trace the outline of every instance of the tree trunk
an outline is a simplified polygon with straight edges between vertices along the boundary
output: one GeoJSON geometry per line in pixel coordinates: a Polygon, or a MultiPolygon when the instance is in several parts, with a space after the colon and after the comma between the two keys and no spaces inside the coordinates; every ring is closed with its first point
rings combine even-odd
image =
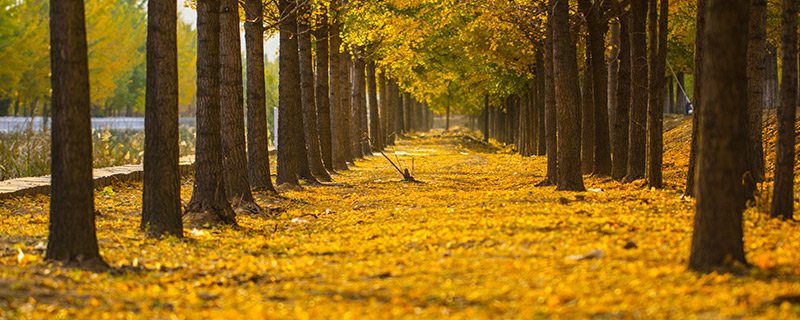
{"type": "Polygon", "coordinates": [[[748,36],[747,70],[748,84],[748,143],[749,149],[748,167],[751,174],[753,191],[755,191],[755,183],[765,181],[765,168],[763,146],[763,134],[762,115],[764,107],[764,83],[766,55],[766,10],[767,4],[766,0],[752,0],[751,5],[751,15],[748,36]]]}
{"type": "MultiPolygon", "coordinates": [[[[704,67],[703,52],[705,49],[705,38],[701,36],[696,36],[695,45],[694,74],[693,76],[694,100],[692,104],[693,113],[692,122],[692,135],[690,145],[690,155],[685,195],[690,196],[695,196],[695,181],[697,181],[697,161],[699,130],[700,124],[698,115],[698,111],[704,104],[702,92],[702,88],[704,67]]],[[[698,0],[697,4],[696,27],[696,35],[704,35],[706,22],[705,14],[706,8],[706,0],[698,0]]]]}
{"type": "Polygon", "coordinates": [[[489,137],[490,121],[490,114],[489,95],[485,93],[484,98],[484,127],[483,138],[484,142],[488,142],[489,137]]]}
{"type": "Polygon", "coordinates": [[[686,88],[684,78],[684,72],[678,72],[676,76],[677,80],[677,86],[675,104],[675,113],[682,114],[688,114],[687,103],[689,101],[688,97],[684,93],[686,88]]]}
{"type": "Polygon", "coordinates": [[[619,32],[620,38],[620,44],[619,65],[617,78],[616,109],[614,113],[614,136],[612,148],[613,157],[612,170],[612,179],[619,181],[623,180],[627,172],[628,140],[630,99],[631,91],[631,52],[629,32],[629,25],[630,23],[629,12],[625,11],[618,19],[620,28],[619,32]]]}
{"type": "Polygon", "coordinates": [[[220,27],[221,33],[220,44],[221,126],[223,165],[228,198],[236,213],[257,213],[262,210],[255,202],[251,192],[249,181],[244,125],[242,65],[239,25],[239,19],[238,0],[221,0],[220,15],[220,27]]]}
{"type": "Polygon", "coordinates": [[[362,55],[364,50],[360,46],[358,50],[359,54],[354,59],[354,75],[353,79],[354,91],[358,93],[353,97],[358,100],[354,104],[354,113],[357,132],[354,136],[355,147],[360,150],[361,157],[371,155],[371,146],[369,140],[369,126],[367,110],[367,98],[366,67],[366,63],[362,55]]]}
{"type": "Polygon", "coordinates": [[[667,85],[666,92],[666,96],[665,113],[675,114],[675,101],[674,99],[675,95],[674,82],[670,74],[668,73],[665,79],[667,85]]]}
{"type": "Polygon", "coordinates": [[[316,50],[316,79],[315,87],[317,114],[317,121],[319,137],[321,155],[324,167],[330,172],[334,172],[334,162],[332,152],[332,128],[330,119],[332,115],[331,110],[331,99],[329,95],[329,76],[328,72],[329,68],[329,50],[328,43],[329,39],[328,30],[327,12],[326,7],[322,7],[323,12],[320,16],[317,27],[314,31],[316,50]]]}
{"type": "MultiPolygon", "coordinates": [[[[339,52],[341,44],[340,32],[341,24],[337,22],[333,22],[330,26],[329,39],[330,44],[329,53],[329,60],[330,64],[329,68],[330,112],[331,136],[331,153],[333,161],[333,168],[338,171],[344,170],[348,170],[347,162],[348,154],[345,147],[349,145],[343,134],[346,128],[341,95],[343,91],[340,75],[342,60],[339,52]]],[[[336,7],[335,2],[331,2],[331,8],[336,7]]]]}
{"type": "Polygon", "coordinates": [[[90,95],[84,5],[83,1],[75,0],[54,1],[50,6],[50,44],[53,123],[51,153],[51,169],[52,175],[49,232],[45,259],[77,264],[82,267],[104,269],[108,267],[99,254],[96,235],[93,195],[91,126],[90,119],[90,95]]]}
{"type": "Polygon", "coordinates": [[[227,200],[222,165],[222,153],[220,123],[220,23],[219,16],[220,2],[216,0],[198,2],[197,39],[197,119],[195,173],[194,188],[192,197],[185,209],[183,220],[185,228],[199,228],[221,224],[236,225],[235,214],[227,200]]]}
{"type": "Polygon", "coordinates": [[[703,76],[713,80],[701,84],[706,99],[698,114],[700,125],[698,161],[697,190],[696,212],[689,267],[695,270],[708,272],[721,268],[732,268],[731,262],[736,261],[746,265],[743,247],[742,214],[745,207],[746,194],[742,183],[742,177],[747,167],[746,159],[742,156],[748,147],[742,143],[747,137],[746,125],[747,91],[746,65],[747,39],[741,35],[747,34],[750,0],[709,0],[705,16],[707,24],[703,34],[698,34],[708,46],[703,51],[703,76]]]}
{"type": "Polygon", "coordinates": [[[537,121],[536,125],[537,129],[537,138],[536,155],[543,156],[547,154],[546,143],[545,108],[545,68],[545,64],[542,50],[537,50],[535,56],[536,68],[535,66],[536,80],[535,89],[533,92],[534,96],[532,97],[535,102],[536,117],[537,121]]]}
{"type": "Polygon", "coordinates": [[[783,219],[793,219],[794,194],[793,185],[793,170],[795,157],[794,153],[795,145],[795,124],[797,103],[798,83],[797,69],[798,59],[797,19],[798,9],[796,0],[782,0],[782,33],[781,38],[782,82],[780,94],[781,103],[777,110],[778,130],[776,145],[775,170],[774,176],[775,178],[773,200],[770,213],[772,217],[779,217],[783,219]]]}
{"type": "Polygon", "coordinates": [[[261,0],[246,0],[245,38],[247,66],[246,70],[247,86],[247,136],[248,170],[251,187],[257,190],[263,190],[270,194],[277,195],[270,177],[269,154],[269,137],[267,125],[267,115],[265,93],[263,33],[263,9],[261,0]]]}
{"type": "Polygon", "coordinates": [[[280,185],[286,183],[292,185],[299,185],[298,174],[300,167],[300,158],[306,156],[300,154],[298,146],[305,148],[304,142],[297,139],[303,136],[302,131],[294,132],[302,129],[301,100],[299,69],[298,44],[295,37],[297,32],[297,21],[293,9],[296,4],[293,0],[279,0],[279,11],[281,12],[279,60],[279,82],[278,135],[278,157],[276,183],[280,185]]]}
{"type": "Polygon", "coordinates": [[[298,15],[304,18],[298,19],[297,25],[298,33],[296,37],[298,42],[299,68],[300,78],[301,98],[303,114],[304,134],[307,159],[311,173],[315,177],[321,181],[329,182],[333,180],[323,165],[320,147],[320,137],[318,129],[317,108],[315,96],[314,80],[314,63],[312,55],[312,45],[311,34],[313,31],[307,22],[302,21],[309,15],[310,7],[304,5],[298,11],[298,15]]]}
{"type": "MultiPolygon", "coordinates": [[[[557,185],[558,181],[558,140],[557,136],[558,120],[558,111],[555,93],[554,63],[553,32],[553,27],[552,23],[548,22],[546,27],[545,48],[546,51],[544,64],[545,68],[544,107],[545,111],[545,134],[547,154],[547,168],[545,180],[539,183],[543,186],[557,185]]],[[[552,5],[548,0],[548,20],[552,19],[552,5]]]]}
{"type": "MultiPolygon", "coordinates": [[[[608,42],[609,49],[608,66],[608,82],[607,90],[608,108],[609,124],[610,142],[612,154],[613,154],[613,146],[615,143],[615,136],[614,119],[616,119],[617,101],[617,94],[619,82],[618,76],[620,49],[620,25],[618,20],[615,18],[610,21],[609,37],[608,42]]],[[[612,172],[613,170],[613,161],[612,163],[612,172]]]]}
{"type": "Polygon", "coordinates": [[[143,164],[144,170],[141,230],[149,236],[159,238],[166,234],[183,238],[183,233],[180,191],[178,114],[177,36],[177,6],[175,1],[163,0],[152,0],[148,2],[147,45],[147,66],[145,104],[145,146],[143,164]]]}
{"type": "Polygon", "coordinates": [[[380,150],[384,150],[389,143],[388,135],[390,131],[388,127],[390,122],[389,93],[389,87],[385,71],[381,71],[378,77],[379,119],[380,150]]]}
{"type": "MultiPolygon", "coordinates": [[[[583,174],[588,174],[593,171],[594,159],[594,152],[595,132],[594,128],[595,124],[594,113],[595,112],[593,98],[593,81],[591,64],[592,62],[591,52],[586,49],[585,56],[583,74],[582,107],[580,111],[581,123],[581,165],[583,174]]],[[[586,37],[586,44],[588,48],[588,37],[586,37]]]]}
{"type": "Polygon", "coordinates": [[[627,174],[623,181],[631,182],[638,179],[644,178],[645,168],[646,134],[648,96],[647,44],[646,33],[647,7],[646,0],[631,0],[630,16],[631,22],[630,26],[631,52],[631,63],[632,67],[631,80],[632,90],[629,123],[628,163],[627,174]]]}
{"type": "Polygon", "coordinates": [[[357,157],[355,153],[361,149],[354,149],[355,140],[359,136],[353,136],[353,128],[357,123],[354,117],[352,93],[353,86],[352,81],[352,70],[353,62],[346,50],[340,53],[340,68],[339,72],[340,92],[340,106],[343,117],[343,121],[341,129],[344,143],[345,159],[352,164],[357,157]]]}
{"type": "Polygon", "coordinates": [[[383,150],[383,137],[381,127],[381,114],[379,113],[379,109],[376,76],[376,67],[374,61],[369,61],[367,68],[367,82],[368,96],[370,137],[374,145],[373,147],[377,150],[383,150]]]}
{"type": "Polygon", "coordinates": [[[553,4],[553,15],[552,19],[555,92],[559,114],[558,125],[559,131],[558,148],[559,152],[558,161],[558,179],[557,190],[580,191],[585,191],[582,179],[581,171],[580,136],[580,95],[578,85],[578,78],[575,43],[570,37],[569,10],[567,2],[555,0],[553,4]]]}
{"type": "Polygon", "coordinates": [[[650,12],[649,24],[650,34],[650,57],[649,84],[650,88],[647,120],[648,124],[647,165],[647,176],[648,186],[652,188],[662,188],[663,132],[663,99],[666,59],[667,28],[668,0],[661,0],[661,13],[657,12],[659,7],[655,0],[651,0],[649,8],[650,12]]]}
{"type": "Polygon", "coordinates": [[[765,73],[765,103],[768,108],[776,108],[779,103],[779,98],[778,67],[777,63],[778,59],[777,49],[772,43],[767,43],[767,53],[765,73]]]}

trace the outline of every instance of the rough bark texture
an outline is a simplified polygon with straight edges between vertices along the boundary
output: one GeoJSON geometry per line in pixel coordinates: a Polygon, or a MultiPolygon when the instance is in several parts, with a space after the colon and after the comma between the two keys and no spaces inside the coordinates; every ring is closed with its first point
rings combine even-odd
{"type": "Polygon", "coordinates": [[[148,2],[147,45],[147,64],[145,110],[145,132],[142,218],[140,228],[150,236],[158,238],[166,234],[183,237],[180,190],[179,155],[177,50],[177,6],[175,1],[163,0],[152,0],[148,2]]]}
{"type": "Polygon", "coordinates": [[[248,174],[247,154],[245,142],[243,99],[243,89],[241,49],[239,26],[238,0],[220,0],[220,79],[221,93],[220,97],[221,113],[221,128],[223,164],[227,195],[236,213],[257,213],[261,211],[260,207],[256,204],[251,192],[248,174]]]}
{"type": "Polygon", "coordinates": [[[292,12],[292,7],[296,4],[291,0],[279,0],[279,10],[283,15],[287,14],[291,16],[282,16],[280,26],[279,71],[279,97],[278,120],[278,158],[276,184],[282,184],[299,185],[298,176],[298,170],[300,170],[300,156],[297,146],[302,142],[297,139],[302,133],[296,134],[292,131],[302,130],[302,114],[297,39],[295,37],[297,25],[296,18],[292,12]]]}
{"type": "Polygon", "coordinates": [[[389,112],[389,95],[388,91],[389,89],[386,76],[385,71],[381,71],[378,77],[379,119],[380,150],[384,150],[388,143],[388,129],[390,113],[389,112]]]}
{"type": "Polygon", "coordinates": [[[581,173],[580,136],[580,97],[578,85],[578,74],[575,49],[575,44],[570,38],[569,12],[567,1],[554,1],[552,22],[553,28],[553,45],[554,67],[555,93],[558,106],[558,136],[558,177],[557,190],[581,191],[585,190],[581,173]]]}
{"type": "Polygon", "coordinates": [[[627,173],[628,140],[630,99],[631,89],[631,65],[630,56],[631,54],[629,32],[628,28],[629,24],[629,14],[626,12],[619,17],[620,33],[620,46],[619,65],[617,79],[618,84],[616,93],[617,99],[616,109],[614,113],[614,136],[612,148],[613,157],[612,170],[612,179],[619,181],[623,180],[627,173]]]}
{"type": "MultiPolygon", "coordinates": [[[[581,167],[584,174],[593,172],[595,135],[594,126],[595,128],[593,93],[594,90],[592,85],[593,81],[591,66],[592,61],[591,52],[587,50],[585,53],[582,87],[582,99],[580,115],[581,119],[581,167]]],[[[586,40],[588,46],[588,37],[586,40]]]]}
{"type": "Polygon", "coordinates": [[[380,107],[378,101],[376,70],[375,63],[374,61],[369,61],[367,68],[368,103],[369,107],[369,124],[370,136],[376,150],[383,150],[384,146],[383,139],[381,114],[379,110],[380,107]]]}
{"type": "MultiPolygon", "coordinates": [[[[697,154],[699,133],[698,132],[700,126],[699,121],[698,112],[704,104],[702,92],[703,90],[702,85],[704,77],[704,68],[703,52],[705,49],[705,41],[704,37],[696,36],[695,45],[693,99],[692,135],[690,149],[690,155],[685,195],[690,196],[695,196],[695,185],[697,169],[697,154]]],[[[697,4],[696,29],[696,34],[700,35],[705,32],[706,18],[705,19],[706,3],[707,0],[698,0],[697,4]]]]}
{"type": "MultiPolygon", "coordinates": [[[[329,46],[328,25],[326,13],[321,14],[315,30],[314,30],[316,50],[316,70],[315,87],[317,114],[317,122],[321,154],[324,166],[329,172],[334,172],[334,163],[332,153],[332,141],[331,112],[331,99],[329,95],[329,46]]],[[[322,10],[327,9],[323,6],[322,10]]]]}
{"type": "MultiPolygon", "coordinates": [[[[306,151],[309,168],[314,177],[322,181],[328,182],[332,181],[331,177],[323,165],[320,147],[320,137],[318,129],[317,106],[315,97],[314,78],[314,72],[311,34],[312,30],[307,23],[299,19],[297,27],[298,31],[297,37],[299,52],[299,64],[301,95],[303,114],[304,134],[306,151]]],[[[298,12],[299,17],[307,17],[310,6],[303,6],[298,12]]]]}
{"type": "Polygon", "coordinates": [[[352,129],[355,124],[353,114],[352,84],[351,80],[352,68],[353,62],[349,54],[346,50],[338,54],[340,55],[339,85],[340,90],[340,106],[343,117],[343,121],[341,129],[341,134],[343,138],[343,150],[345,153],[345,159],[352,164],[354,164],[355,157],[355,152],[361,149],[353,150],[354,140],[358,137],[353,135],[352,129]]]}
{"type": "Polygon", "coordinates": [[[645,169],[646,135],[648,95],[648,74],[646,30],[647,10],[646,0],[631,0],[630,18],[631,60],[631,84],[632,90],[629,121],[628,165],[627,174],[624,180],[629,182],[638,179],[644,178],[645,169]]]}
{"type": "MultiPolygon", "coordinates": [[[[620,27],[618,19],[614,18],[610,23],[608,42],[609,49],[608,66],[608,77],[607,81],[608,85],[607,89],[608,109],[609,127],[611,151],[613,155],[613,146],[615,142],[615,130],[614,125],[616,117],[617,104],[618,78],[618,74],[620,59],[620,27]]],[[[612,163],[612,172],[613,170],[613,161],[612,163]]]]}
{"type": "Polygon", "coordinates": [[[536,128],[537,126],[537,148],[536,155],[543,156],[547,154],[546,143],[545,108],[545,88],[546,84],[545,75],[545,64],[542,50],[537,50],[535,56],[536,66],[535,70],[536,74],[536,81],[535,94],[533,98],[535,102],[535,109],[537,113],[536,117],[537,121],[536,128]]]}
{"type": "Polygon", "coordinates": [[[247,93],[246,101],[247,107],[247,143],[249,179],[252,188],[272,194],[277,194],[270,178],[269,155],[269,136],[267,126],[267,116],[265,94],[263,31],[263,9],[261,0],[246,0],[246,17],[245,26],[247,93]]]}
{"type": "Polygon", "coordinates": [[[339,52],[341,44],[340,31],[340,23],[334,23],[330,25],[329,42],[330,46],[329,51],[329,84],[330,109],[331,139],[331,151],[333,163],[333,168],[338,171],[343,170],[348,170],[347,161],[347,153],[345,148],[348,143],[342,133],[344,130],[344,117],[341,95],[342,90],[340,79],[341,61],[339,52]]]}
{"type": "Polygon", "coordinates": [[[353,147],[354,157],[358,158],[362,158],[367,155],[371,154],[371,150],[368,139],[369,135],[369,128],[367,123],[366,104],[366,64],[361,56],[362,52],[362,48],[354,46],[354,55],[352,67],[352,112],[353,120],[352,127],[353,147]]]}
{"type": "MultiPolygon", "coordinates": [[[[545,88],[544,92],[545,112],[545,135],[547,154],[547,167],[545,180],[540,183],[540,185],[556,185],[558,181],[558,140],[557,136],[558,112],[555,94],[554,65],[553,36],[553,30],[552,23],[548,23],[546,27],[545,50],[545,88]]],[[[552,16],[552,6],[548,8],[548,21],[552,16]]]]}
{"type": "Polygon", "coordinates": [[[780,95],[781,103],[778,108],[778,134],[776,144],[775,173],[775,180],[773,198],[771,209],[771,216],[786,219],[792,219],[794,202],[793,179],[794,181],[793,170],[795,157],[794,153],[795,143],[795,126],[798,86],[797,66],[798,62],[797,14],[798,9],[796,0],[784,0],[782,4],[782,31],[781,42],[782,76],[780,95]]]}
{"type": "Polygon", "coordinates": [[[741,36],[747,33],[750,0],[707,0],[706,27],[702,36],[707,47],[702,53],[704,62],[703,69],[705,79],[713,79],[702,84],[705,103],[699,111],[699,130],[698,171],[703,173],[697,175],[697,196],[695,220],[689,267],[695,270],[707,272],[720,268],[729,268],[734,260],[746,265],[743,247],[742,215],[746,198],[742,181],[747,165],[743,155],[747,146],[742,143],[746,138],[747,81],[745,68],[747,48],[747,37],[741,36]]]}
{"type": "Polygon", "coordinates": [[[648,132],[647,155],[647,178],[648,186],[652,188],[662,188],[663,132],[663,109],[664,103],[663,99],[665,79],[667,28],[668,0],[661,0],[661,11],[659,15],[657,1],[651,0],[649,8],[650,13],[649,24],[650,41],[649,82],[649,96],[647,124],[648,132]]]}
{"type": "Polygon", "coordinates": [[[198,13],[197,28],[197,119],[195,173],[194,188],[192,197],[185,209],[183,218],[184,226],[190,228],[206,227],[221,224],[227,224],[236,225],[235,214],[227,200],[222,165],[222,153],[220,123],[220,47],[219,0],[214,0],[198,2],[197,9],[198,13]]]}
{"type": "Polygon", "coordinates": [[[83,1],[77,0],[54,1],[50,6],[50,24],[52,107],[53,112],[52,123],[51,169],[52,175],[49,232],[45,259],[77,264],[85,267],[105,269],[107,266],[99,254],[95,229],[93,193],[91,128],[90,117],[90,95],[84,7],[83,1]]]}
{"type": "Polygon", "coordinates": [[[748,90],[748,145],[750,149],[748,161],[749,168],[753,182],[763,182],[765,177],[765,168],[763,146],[763,132],[762,117],[764,106],[764,86],[766,50],[766,14],[767,0],[752,0],[751,5],[751,15],[748,36],[747,68],[748,90]]]}

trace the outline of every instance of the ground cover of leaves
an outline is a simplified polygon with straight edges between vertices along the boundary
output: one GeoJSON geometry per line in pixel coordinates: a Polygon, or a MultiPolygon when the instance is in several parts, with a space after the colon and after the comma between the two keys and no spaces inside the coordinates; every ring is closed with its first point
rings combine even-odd
{"type": "MultiPolygon", "coordinates": [[[[304,186],[302,191],[286,190],[281,194],[293,200],[276,200],[259,194],[256,199],[265,207],[285,209],[277,220],[261,216],[238,216],[239,228],[185,230],[186,239],[147,240],[139,231],[141,184],[118,185],[96,192],[98,237],[102,255],[114,270],[101,273],[76,270],[41,261],[47,232],[49,198],[45,196],[19,198],[0,203],[0,318],[178,318],[296,318],[300,319],[395,318],[698,318],[711,319],[748,317],[770,319],[800,318],[800,227],[797,222],[774,221],[752,208],[745,215],[745,244],[748,261],[753,265],[748,275],[700,274],[686,270],[691,239],[693,200],[681,197],[680,169],[667,169],[667,187],[663,190],[647,190],[641,181],[625,185],[599,178],[586,177],[587,192],[556,192],[554,187],[535,187],[545,174],[544,157],[523,158],[495,145],[485,145],[465,133],[437,132],[401,139],[390,156],[408,166],[422,183],[405,182],[384,158],[376,156],[357,161],[353,169],[335,176],[336,186],[304,186]]],[[[665,154],[666,168],[686,167],[684,158],[665,154]]],[[[184,203],[191,197],[191,179],[181,186],[184,203]]]]}

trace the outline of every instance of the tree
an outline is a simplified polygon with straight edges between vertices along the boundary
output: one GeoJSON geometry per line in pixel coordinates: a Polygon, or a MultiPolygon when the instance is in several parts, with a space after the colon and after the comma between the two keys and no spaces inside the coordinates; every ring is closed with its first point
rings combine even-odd
{"type": "MultiPolygon", "coordinates": [[[[694,70],[694,86],[693,84],[694,93],[692,125],[692,135],[690,145],[690,155],[685,195],[690,196],[695,196],[695,186],[697,171],[697,158],[698,150],[699,128],[700,124],[698,115],[699,111],[705,103],[703,99],[704,97],[702,85],[705,77],[704,72],[705,63],[703,59],[703,53],[706,47],[705,41],[705,37],[695,36],[695,43],[694,70]]],[[[705,12],[706,10],[706,0],[698,0],[695,26],[697,35],[705,34],[706,22],[705,12]]]]}
{"type": "Polygon", "coordinates": [[[376,150],[383,150],[383,137],[381,127],[381,115],[379,109],[377,89],[376,68],[374,60],[369,60],[367,67],[367,76],[369,115],[369,124],[370,136],[376,150]]]}
{"type": "Polygon", "coordinates": [[[762,116],[764,105],[764,100],[766,49],[766,14],[767,0],[752,0],[751,5],[751,13],[748,36],[747,68],[748,86],[748,146],[750,146],[748,163],[753,185],[764,180],[765,176],[765,169],[763,149],[762,116]]]}
{"type": "Polygon", "coordinates": [[[298,42],[296,38],[297,30],[297,18],[295,10],[296,0],[280,0],[278,9],[281,13],[280,32],[280,47],[279,64],[280,62],[278,133],[278,161],[276,183],[281,184],[299,185],[299,177],[313,183],[317,180],[311,174],[307,158],[303,125],[302,102],[300,86],[298,42]]]}
{"type": "Polygon", "coordinates": [[[644,177],[645,169],[646,137],[646,130],[648,95],[647,88],[648,79],[647,62],[647,50],[646,33],[647,7],[646,0],[631,0],[630,17],[631,22],[629,26],[631,45],[631,82],[632,90],[629,121],[627,174],[624,180],[630,182],[644,177]]]}
{"type": "Polygon", "coordinates": [[[183,236],[180,190],[178,112],[177,35],[177,5],[175,1],[165,0],[152,0],[148,2],[147,45],[147,84],[145,114],[145,133],[142,217],[140,228],[151,236],[158,237],[167,234],[179,237],[183,236]]]}
{"type": "Polygon", "coordinates": [[[318,128],[321,154],[324,166],[330,172],[334,172],[334,162],[332,152],[332,133],[331,119],[332,115],[331,110],[331,98],[329,95],[329,50],[328,41],[329,41],[327,13],[327,7],[321,6],[322,13],[319,16],[317,27],[314,31],[316,50],[316,68],[315,87],[317,110],[318,128]]]}
{"type": "Polygon", "coordinates": [[[545,113],[545,93],[546,79],[543,53],[540,47],[536,52],[536,59],[535,57],[536,65],[535,69],[536,77],[536,81],[535,88],[536,96],[532,97],[535,101],[535,109],[537,113],[536,117],[537,121],[536,126],[538,130],[537,135],[537,149],[536,154],[541,156],[546,155],[547,151],[546,146],[546,136],[545,113]]]}
{"type": "MultiPolygon", "coordinates": [[[[331,156],[333,159],[333,168],[336,170],[347,170],[347,157],[348,153],[346,148],[349,144],[345,139],[343,132],[346,131],[342,101],[342,84],[339,75],[341,72],[340,64],[342,64],[341,57],[339,50],[342,45],[342,39],[339,35],[341,27],[341,23],[331,20],[330,31],[328,37],[330,44],[330,50],[328,54],[328,58],[330,62],[330,89],[331,117],[331,156]]],[[[336,1],[331,1],[331,13],[337,12],[335,9],[336,1]]]]}
{"type": "MultiPolygon", "coordinates": [[[[557,139],[558,111],[555,93],[554,65],[553,36],[553,27],[552,22],[548,22],[546,27],[545,44],[545,58],[544,62],[545,72],[544,103],[545,115],[545,131],[547,162],[546,179],[538,184],[542,186],[556,185],[558,181],[558,137],[557,139]]],[[[548,21],[552,19],[552,6],[548,4],[548,21]]]]}
{"type": "Polygon", "coordinates": [[[782,31],[781,40],[782,78],[780,92],[781,103],[778,109],[778,132],[776,146],[775,169],[775,178],[773,200],[770,213],[772,217],[779,217],[783,219],[792,219],[794,202],[793,177],[795,138],[795,127],[798,87],[798,52],[797,23],[798,7],[797,0],[782,0],[782,31]]]}
{"type": "MultiPolygon", "coordinates": [[[[594,154],[595,132],[594,128],[596,123],[594,117],[595,112],[593,98],[593,78],[591,64],[592,66],[592,58],[590,50],[586,50],[583,69],[583,77],[581,95],[581,108],[580,112],[581,122],[581,165],[583,174],[590,174],[593,170],[594,160],[593,158],[594,154]]],[[[589,41],[586,38],[587,46],[589,41]]]]}
{"type": "Polygon", "coordinates": [[[247,153],[245,143],[245,134],[244,123],[242,67],[238,4],[238,0],[220,0],[220,85],[221,129],[223,164],[227,195],[236,213],[257,213],[262,210],[255,202],[251,190],[248,173],[247,153]]]}
{"type": "Polygon", "coordinates": [[[252,188],[265,191],[271,194],[277,194],[270,178],[269,155],[269,145],[265,91],[263,33],[263,8],[261,0],[246,0],[245,5],[245,31],[247,92],[246,102],[247,108],[247,148],[249,181],[252,188]]]}
{"type": "Polygon", "coordinates": [[[657,14],[658,6],[655,0],[650,0],[649,7],[650,56],[649,63],[649,98],[647,120],[648,137],[647,150],[647,176],[648,186],[652,188],[661,188],[662,184],[663,134],[663,98],[665,83],[665,74],[666,60],[668,0],[661,0],[661,13],[657,14]]]}
{"type": "Polygon", "coordinates": [[[362,158],[368,154],[369,144],[367,141],[367,148],[364,148],[362,141],[366,140],[362,134],[370,129],[366,125],[366,79],[366,64],[362,56],[363,52],[363,48],[354,45],[353,50],[353,55],[351,67],[351,94],[352,92],[351,101],[351,119],[352,149],[354,158],[362,158]]]}
{"type": "Polygon", "coordinates": [[[578,145],[580,129],[580,108],[575,45],[570,36],[569,11],[566,1],[551,0],[552,7],[553,47],[555,94],[558,106],[558,177],[557,190],[581,191],[585,190],[582,179],[581,170],[580,143],[578,145]]]}
{"type": "Polygon", "coordinates": [[[747,118],[747,86],[746,69],[742,67],[746,64],[747,38],[742,35],[747,33],[748,27],[750,0],[707,0],[706,25],[703,33],[699,35],[707,46],[702,52],[704,81],[702,85],[705,103],[698,111],[700,125],[699,129],[697,170],[703,173],[696,176],[697,197],[695,218],[689,268],[706,272],[721,268],[731,267],[730,263],[735,261],[746,265],[743,244],[742,213],[745,207],[746,194],[742,179],[747,167],[746,159],[742,156],[748,147],[742,143],[747,137],[746,124],[747,118]]]}
{"type": "Polygon", "coordinates": [[[192,197],[185,209],[183,220],[186,227],[197,228],[223,224],[236,225],[235,214],[227,199],[223,170],[220,122],[220,21],[219,13],[220,5],[219,0],[199,1],[197,7],[197,46],[198,50],[197,59],[197,119],[195,177],[192,197]]]}
{"type": "Polygon", "coordinates": [[[52,158],[51,196],[49,233],[45,259],[77,264],[82,267],[104,269],[108,267],[100,255],[95,232],[91,148],[91,134],[88,61],[83,0],[64,0],[51,3],[50,10],[51,75],[53,122],[51,154],[52,158]]]}
{"type": "Polygon", "coordinates": [[[298,42],[299,53],[299,64],[301,99],[302,104],[305,144],[309,168],[314,177],[318,178],[319,180],[328,182],[332,181],[331,177],[323,165],[320,147],[320,141],[318,128],[317,109],[314,84],[314,64],[312,56],[312,47],[311,34],[313,31],[309,24],[305,20],[310,18],[308,17],[310,12],[308,5],[302,5],[298,10],[297,29],[298,33],[296,37],[298,42]]]}
{"type": "Polygon", "coordinates": [[[630,40],[628,27],[630,22],[628,11],[624,11],[618,18],[619,22],[620,50],[617,75],[616,107],[614,113],[614,129],[612,149],[613,156],[612,169],[612,179],[619,181],[624,179],[627,173],[628,142],[630,97],[632,84],[630,72],[632,67],[630,59],[631,55],[630,44],[630,40]]]}

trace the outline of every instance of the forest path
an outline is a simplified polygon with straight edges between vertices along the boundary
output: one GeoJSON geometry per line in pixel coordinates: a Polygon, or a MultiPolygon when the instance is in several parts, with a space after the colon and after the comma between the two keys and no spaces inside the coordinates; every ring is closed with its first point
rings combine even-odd
{"type": "MultiPolygon", "coordinates": [[[[744,216],[748,260],[758,266],[750,276],[734,278],[728,275],[701,275],[686,271],[692,228],[693,200],[681,199],[678,190],[646,190],[639,183],[625,184],[585,176],[587,192],[559,192],[553,187],[534,187],[544,177],[544,157],[522,157],[475,140],[464,133],[434,132],[399,140],[393,151],[406,167],[414,157],[414,176],[423,183],[404,182],[387,160],[378,155],[357,161],[353,168],[333,177],[339,185],[303,186],[303,190],[282,192],[283,197],[300,201],[278,200],[259,194],[256,198],[261,205],[282,208],[281,217],[238,216],[239,227],[184,231],[187,239],[151,240],[138,233],[141,208],[141,183],[116,184],[111,193],[96,191],[98,240],[103,258],[120,272],[96,274],[83,271],[59,269],[40,261],[47,233],[49,200],[45,195],[0,201],[0,282],[0,308],[11,318],[49,318],[57,314],[77,318],[171,318],[295,318],[299,319],[390,318],[546,318],[564,314],[574,318],[716,318],[746,315],[769,319],[798,317],[780,304],[780,296],[800,293],[800,271],[795,253],[800,251],[800,241],[785,237],[800,233],[800,225],[759,218],[753,211],[744,216]],[[3,289],[6,283],[15,283],[14,289],[3,289]],[[18,249],[27,257],[19,261],[18,249]]],[[[182,202],[191,197],[192,179],[183,180],[182,202]]]]}

